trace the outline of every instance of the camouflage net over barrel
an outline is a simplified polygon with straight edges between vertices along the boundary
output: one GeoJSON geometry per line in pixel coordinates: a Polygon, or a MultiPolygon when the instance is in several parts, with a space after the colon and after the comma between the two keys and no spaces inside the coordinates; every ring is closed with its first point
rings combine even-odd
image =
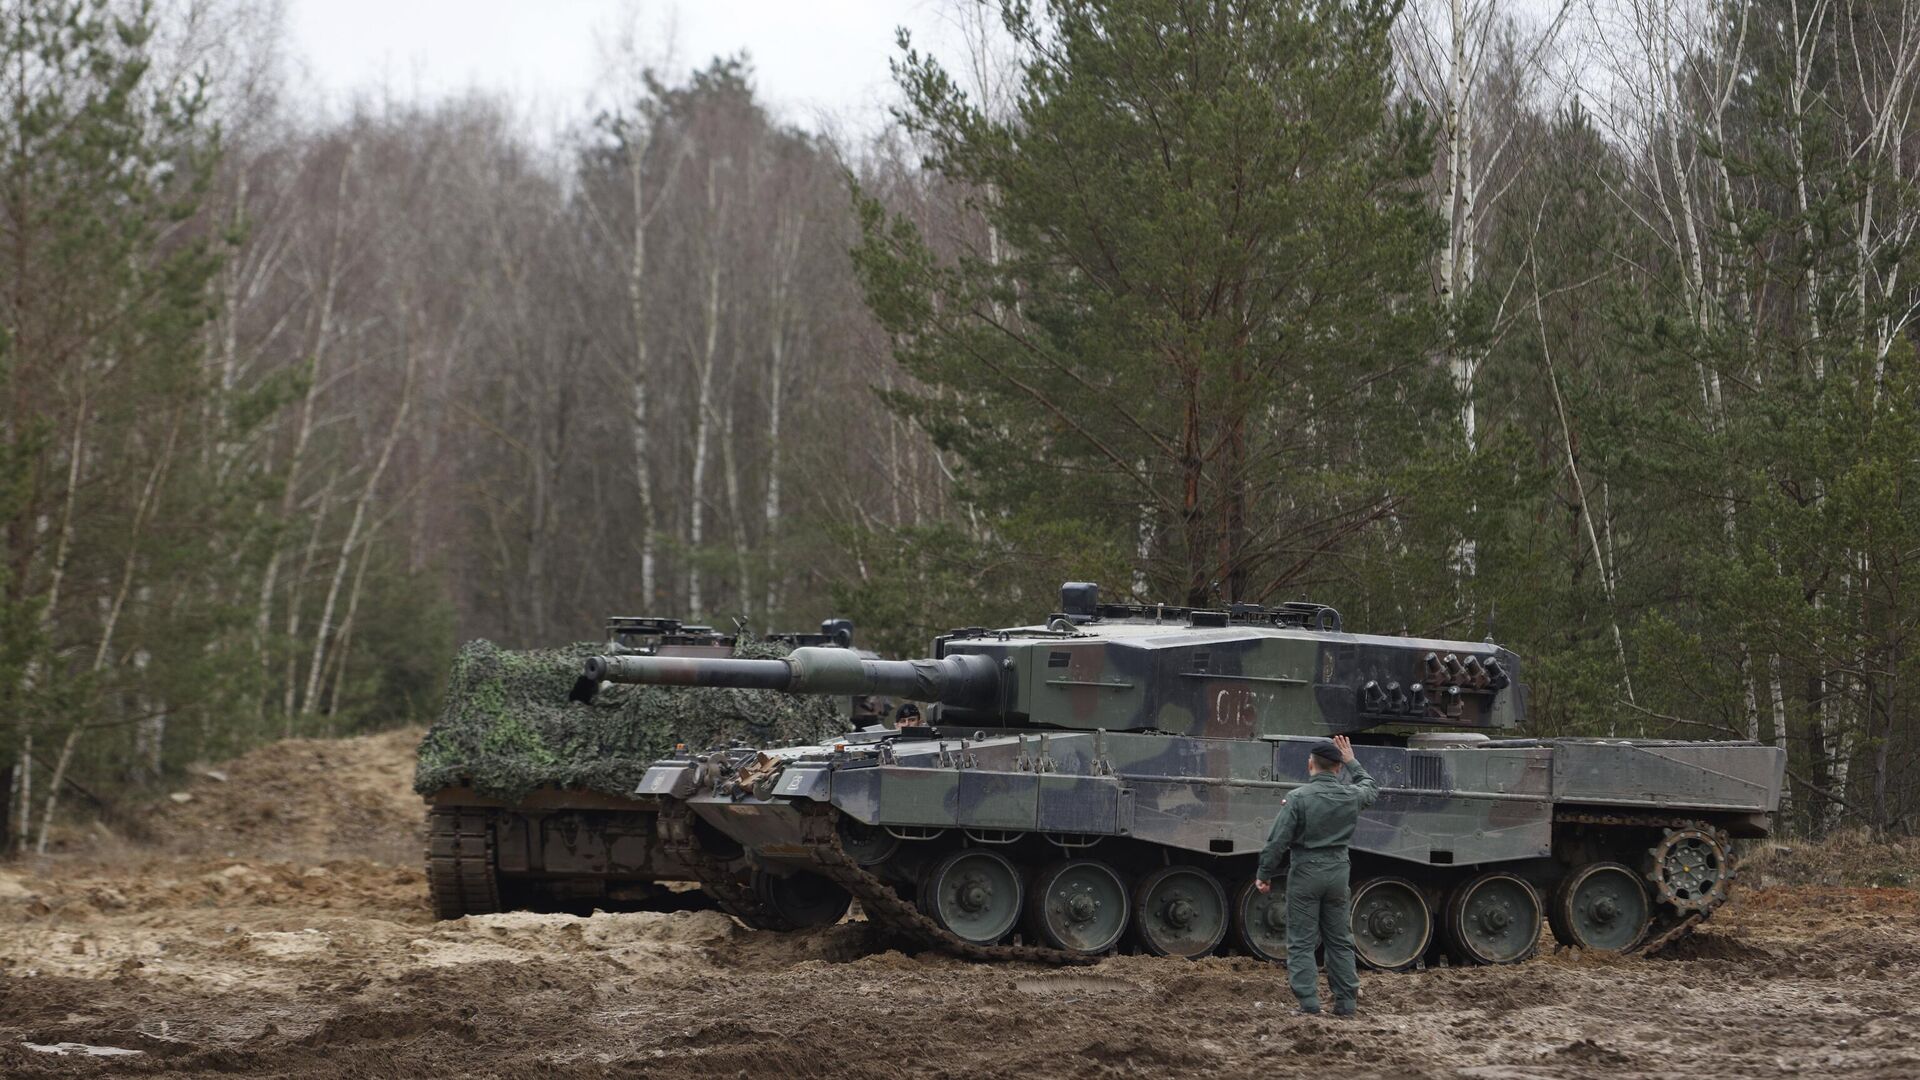
{"type": "MultiPolygon", "coordinates": [[[[790,696],[770,691],[606,685],[591,706],[571,702],[567,697],[586,657],[605,651],[604,643],[582,643],[556,649],[512,651],[481,639],[463,646],[452,665],[444,711],[420,745],[414,787],[423,796],[455,785],[469,787],[485,796],[514,802],[539,786],[584,789],[615,795],[630,795],[650,763],[670,753],[678,742],[698,749],[738,740],[757,747],[814,743],[850,730],[844,698],[790,696]]],[[[743,640],[733,648],[736,658],[782,658],[790,650],[782,644],[743,640]]]]}

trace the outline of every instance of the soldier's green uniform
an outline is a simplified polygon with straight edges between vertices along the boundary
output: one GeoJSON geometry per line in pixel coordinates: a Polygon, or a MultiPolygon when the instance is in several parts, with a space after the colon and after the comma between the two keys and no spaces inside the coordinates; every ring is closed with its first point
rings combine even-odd
{"type": "Polygon", "coordinates": [[[1376,783],[1356,760],[1343,764],[1348,781],[1330,772],[1320,772],[1289,794],[1273,826],[1259,862],[1257,878],[1273,882],[1283,855],[1289,858],[1285,889],[1289,983],[1303,1009],[1319,1009],[1314,951],[1324,940],[1327,977],[1337,1008],[1352,1006],[1357,999],[1358,984],[1351,927],[1348,848],[1360,811],[1377,800],[1376,783]]]}

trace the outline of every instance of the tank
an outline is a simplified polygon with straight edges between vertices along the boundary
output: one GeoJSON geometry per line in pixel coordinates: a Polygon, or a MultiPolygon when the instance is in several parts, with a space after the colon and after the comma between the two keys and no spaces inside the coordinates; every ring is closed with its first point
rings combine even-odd
{"type": "MultiPolygon", "coordinates": [[[[433,910],[442,919],[511,910],[566,911],[661,909],[719,904],[708,891],[673,886],[700,877],[661,840],[658,800],[633,793],[647,766],[684,740],[698,745],[735,739],[801,741],[826,737],[873,720],[884,704],[873,701],[794,699],[747,691],[682,691],[630,688],[616,694],[587,693],[579,681],[582,658],[591,655],[722,659],[780,657],[796,646],[850,652],[853,628],[847,620],[828,619],[817,632],[748,637],[666,618],[620,616],[609,619],[603,641],[547,650],[504,650],[484,641],[466,645],[455,662],[443,713],[422,742],[414,786],[428,803],[428,878],[433,910]],[[587,695],[596,699],[590,707],[569,703],[587,695]]],[[[787,924],[738,904],[728,909],[759,926],[782,929],[787,924]]],[[[751,867],[729,867],[732,876],[751,883],[751,867]]]]}
{"type": "Polygon", "coordinates": [[[889,661],[806,647],[779,661],[601,655],[582,665],[587,683],[757,687],[792,694],[881,693],[928,704],[928,729],[855,733],[816,745],[677,754],[647,769],[638,793],[659,800],[663,841],[702,876],[743,861],[755,868],[762,902],[795,926],[838,919],[856,897],[866,917],[904,938],[973,958],[1083,962],[1117,949],[1192,958],[1230,948],[1268,961],[1285,959],[1285,901],[1251,887],[1258,856],[1283,799],[1307,779],[1308,749],[1329,735],[1347,734],[1382,795],[1361,817],[1352,845],[1352,923],[1360,961],[1391,971],[1440,962],[1503,965],[1531,957],[1547,928],[1567,946],[1618,952],[1661,949],[1721,907],[1737,874],[1734,840],[1768,835],[1786,767],[1781,749],[1752,743],[1522,737],[1528,702],[1519,658],[1497,644],[1346,633],[1334,609],[1306,603],[1212,609],[1101,603],[1095,584],[1069,583],[1058,612],[1032,627],[959,629],[936,639],[930,658],[889,661]]]}

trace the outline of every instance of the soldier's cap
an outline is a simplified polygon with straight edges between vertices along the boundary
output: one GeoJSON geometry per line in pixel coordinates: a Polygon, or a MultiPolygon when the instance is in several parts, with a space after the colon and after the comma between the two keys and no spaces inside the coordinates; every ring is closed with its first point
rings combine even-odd
{"type": "Polygon", "coordinates": [[[1315,745],[1310,752],[1311,756],[1328,765],[1338,765],[1342,763],[1343,757],[1337,746],[1332,741],[1324,741],[1315,745]]]}

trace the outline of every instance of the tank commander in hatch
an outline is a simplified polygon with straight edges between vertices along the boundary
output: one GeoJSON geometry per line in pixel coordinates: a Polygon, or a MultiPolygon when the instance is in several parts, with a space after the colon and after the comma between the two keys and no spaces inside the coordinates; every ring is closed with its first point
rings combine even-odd
{"type": "Polygon", "coordinates": [[[1303,1015],[1321,1012],[1314,952],[1324,940],[1327,977],[1336,1016],[1352,1016],[1356,1012],[1358,984],[1350,920],[1349,845],[1360,811],[1377,800],[1377,785],[1356,759],[1346,736],[1337,736],[1309,751],[1309,781],[1288,794],[1257,865],[1255,887],[1267,894],[1284,855],[1288,860],[1285,894],[1289,983],[1303,1015]]]}
{"type": "Polygon", "coordinates": [[[925,729],[927,725],[919,707],[914,702],[908,702],[900,706],[895,716],[895,729],[925,729]]]}

